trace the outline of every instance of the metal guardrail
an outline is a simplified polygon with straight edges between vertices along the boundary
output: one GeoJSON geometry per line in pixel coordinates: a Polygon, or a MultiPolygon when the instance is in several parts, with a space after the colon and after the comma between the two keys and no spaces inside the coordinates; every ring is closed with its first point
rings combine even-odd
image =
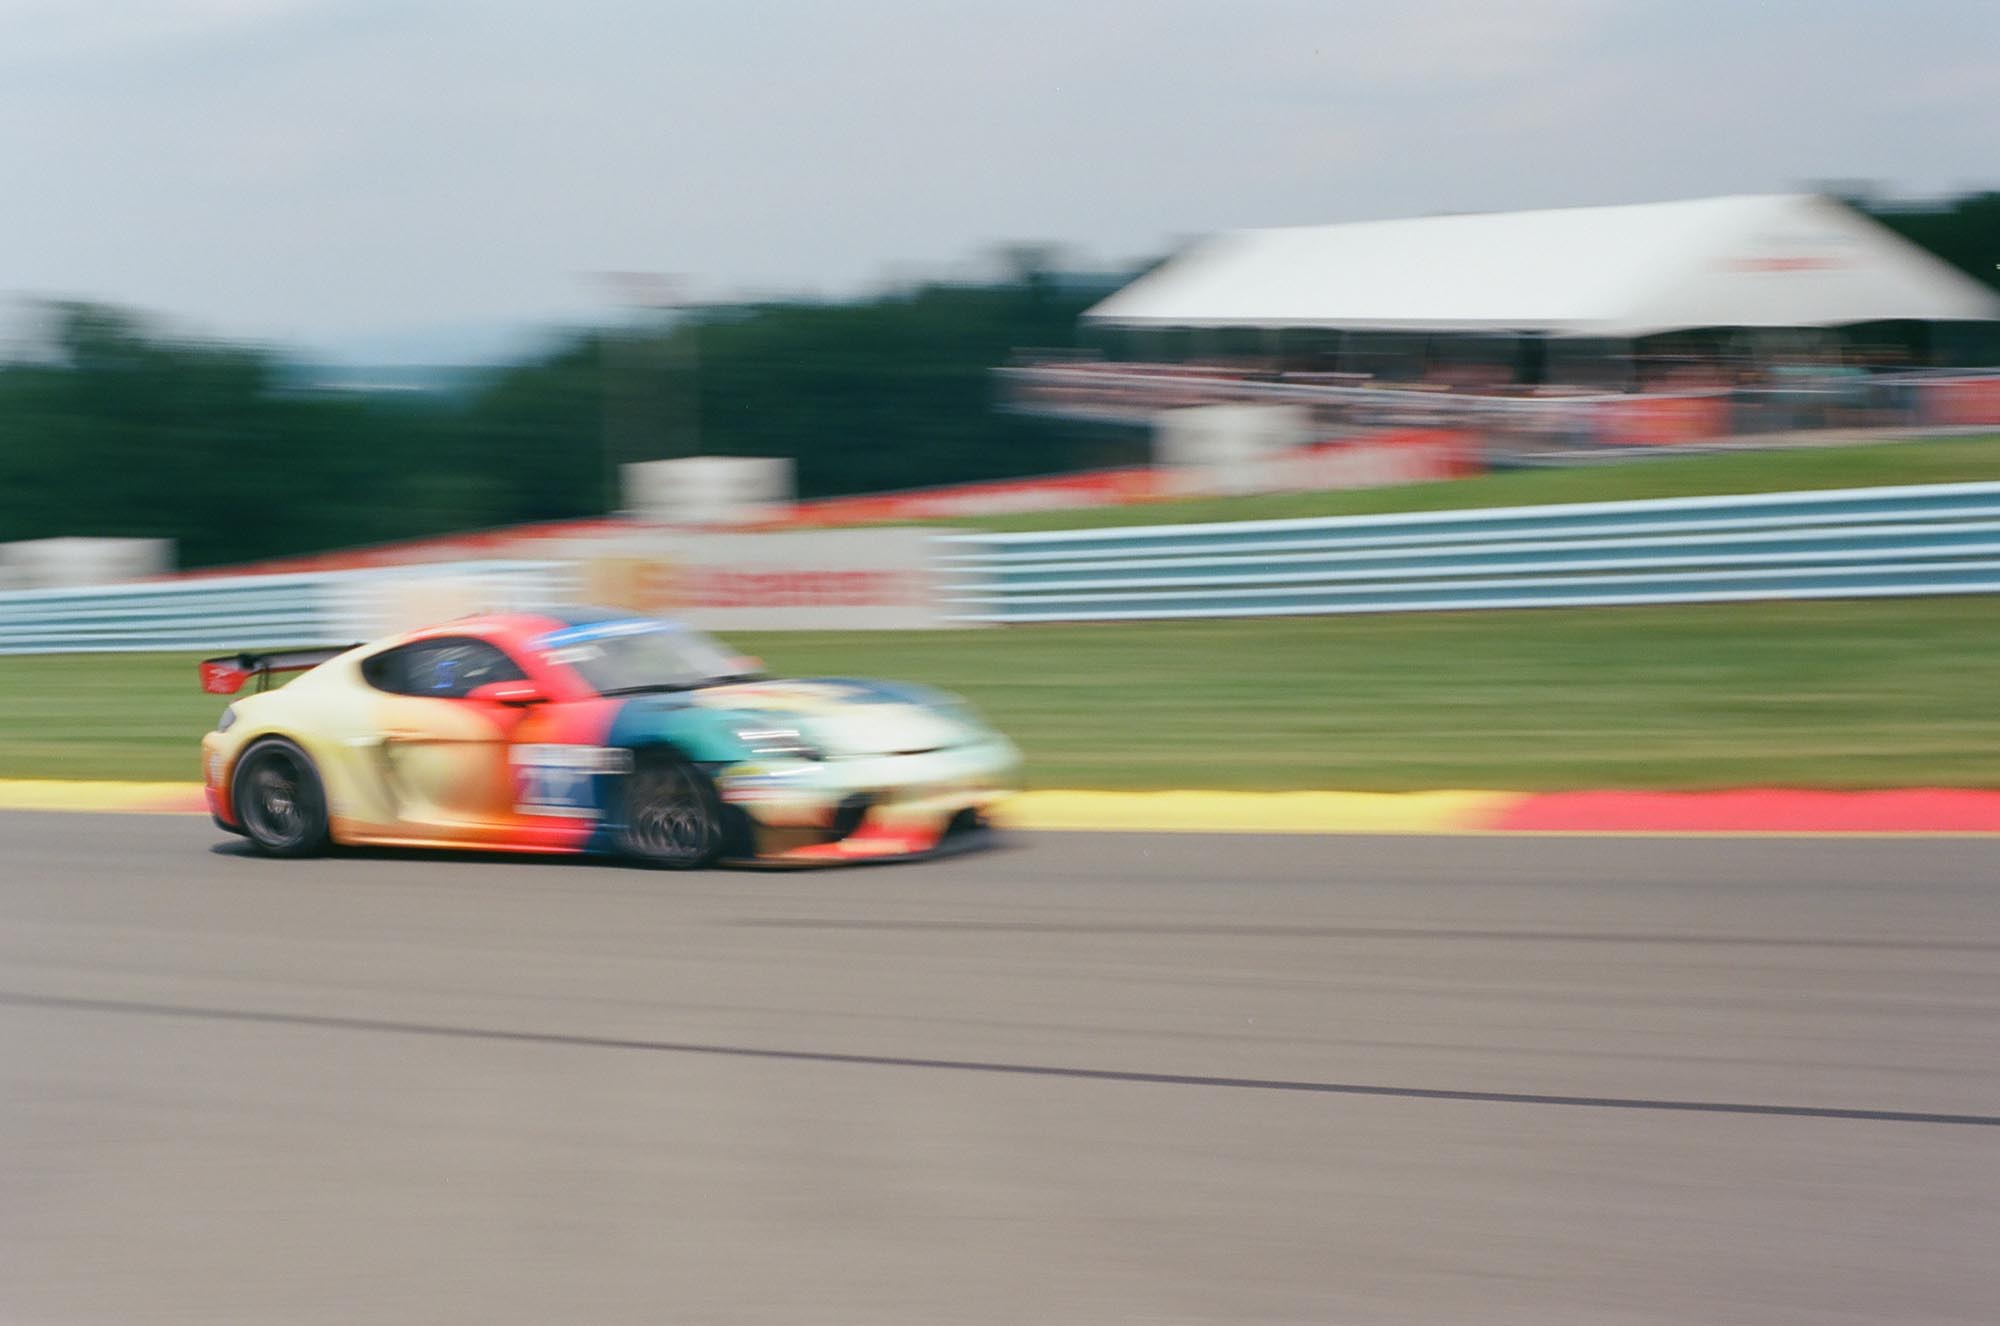
{"type": "MultiPolygon", "coordinates": [[[[1230,617],[1749,600],[2000,593],[2000,483],[1969,483],[1333,518],[1095,529],[1044,533],[943,535],[935,541],[950,620],[996,623],[1230,617]]],[[[0,592],[0,654],[188,649],[220,651],[369,639],[403,624],[475,610],[550,608],[574,593],[574,567],[556,561],[489,561],[323,573],[163,581],[109,587],[0,592]]]]}
{"type": "Polygon", "coordinates": [[[951,616],[959,621],[999,623],[1289,615],[2000,592],[2000,483],[1973,483],[1312,519],[942,537],[951,616]]]}
{"type": "Polygon", "coordinates": [[[562,599],[565,582],[560,562],[497,561],[374,570],[163,581],[74,589],[43,589],[0,593],[0,654],[166,650],[229,650],[345,642],[386,633],[400,597],[426,596],[460,605],[433,616],[476,607],[535,608],[562,599]]]}

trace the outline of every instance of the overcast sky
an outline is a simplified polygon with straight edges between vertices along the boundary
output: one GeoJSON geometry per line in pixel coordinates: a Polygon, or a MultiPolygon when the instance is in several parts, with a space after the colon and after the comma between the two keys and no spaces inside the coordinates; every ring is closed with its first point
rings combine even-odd
{"type": "Polygon", "coordinates": [[[408,329],[589,318],[608,303],[607,270],[687,272],[703,295],[854,291],[889,277],[944,271],[1002,240],[1054,240],[1109,264],[1218,228],[1789,189],[1814,180],[1867,178],[1912,195],[2000,184],[2000,0],[1615,1],[1012,0],[1008,3],[607,0],[0,0],[0,290],[97,297],[154,310],[210,332],[340,344],[408,329]]]}

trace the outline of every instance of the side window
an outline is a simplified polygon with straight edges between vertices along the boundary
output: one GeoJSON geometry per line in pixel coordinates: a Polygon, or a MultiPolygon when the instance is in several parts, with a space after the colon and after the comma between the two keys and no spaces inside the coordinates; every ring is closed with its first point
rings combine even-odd
{"type": "Polygon", "coordinates": [[[417,642],[373,656],[362,664],[364,678],[378,689],[401,694],[460,699],[476,687],[491,682],[525,679],[524,671],[500,649],[484,641],[459,636],[417,642]]]}

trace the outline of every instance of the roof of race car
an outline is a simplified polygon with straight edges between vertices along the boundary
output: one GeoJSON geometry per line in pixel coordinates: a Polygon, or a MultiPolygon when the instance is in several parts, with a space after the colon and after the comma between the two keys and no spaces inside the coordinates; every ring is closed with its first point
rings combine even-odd
{"type": "Polygon", "coordinates": [[[520,639],[606,622],[656,620],[632,611],[576,605],[537,612],[509,612],[479,613],[406,631],[390,638],[394,642],[428,639],[451,635],[466,635],[520,639]]]}

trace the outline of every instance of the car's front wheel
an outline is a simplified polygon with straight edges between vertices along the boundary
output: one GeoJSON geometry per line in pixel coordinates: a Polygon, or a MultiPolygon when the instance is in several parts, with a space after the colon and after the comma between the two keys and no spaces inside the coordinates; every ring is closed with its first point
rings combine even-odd
{"type": "Polygon", "coordinates": [[[239,759],[233,783],[233,802],[239,827],[258,850],[273,856],[298,857],[314,855],[324,850],[329,840],[329,818],[324,788],[310,759],[299,746],[282,738],[266,738],[255,743],[239,759]]]}
{"type": "Polygon", "coordinates": [[[680,757],[662,752],[642,754],[626,782],[624,824],[620,839],[624,853],[646,864],[669,869],[691,869],[711,865],[722,853],[725,840],[721,802],[710,780],[698,769],[680,757]]]}

